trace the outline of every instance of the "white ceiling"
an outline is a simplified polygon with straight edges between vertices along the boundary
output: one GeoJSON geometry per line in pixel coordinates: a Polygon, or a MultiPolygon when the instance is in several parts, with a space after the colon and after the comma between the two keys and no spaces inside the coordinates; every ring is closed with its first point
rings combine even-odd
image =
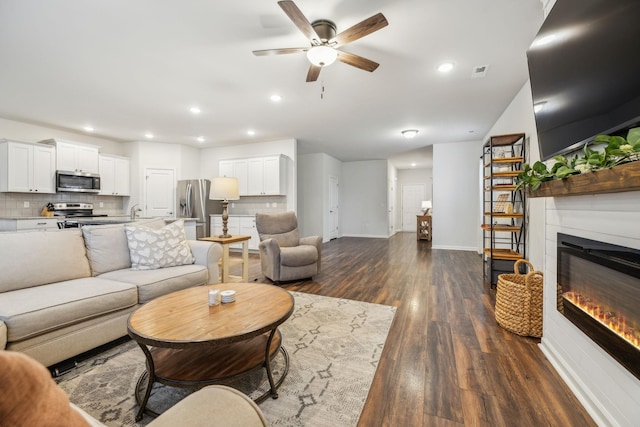
{"type": "Polygon", "coordinates": [[[296,4],[310,21],[322,18],[335,21],[339,32],[380,11],[388,19],[389,26],[341,48],[382,64],[373,74],[338,62],[322,70],[317,83],[305,83],[308,63],[304,54],[256,57],[251,50],[308,46],[306,39],[273,0],[214,1],[196,0],[0,0],[0,117],[80,132],[90,123],[96,136],[122,141],[144,140],[145,132],[153,132],[155,141],[208,147],[292,138],[299,141],[299,153],[323,152],[345,161],[391,158],[398,168],[407,168],[412,161],[419,167],[430,167],[430,146],[434,143],[481,140],[528,78],[525,52],[543,20],[541,0],[296,0],[296,4]],[[455,69],[445,76],[435,69],[443,61],[454,61],[455,69]],[[474,66],[489,65],[486,78],[471,79],[474,66]],[[419,129],[419,135],[410,141],[401,137],[400,131],[410,128],[419,129]],[[276,105],[268,99],[275,92],[284,98],[276,105]],[[195,104],[203,111],[197,116],[188,111],[195,104]],[[203,144],[196,141],[198,135],[207,138],[203,144]],[[248,128],[256,131],[255,136],[247,136],[248,128]]]}

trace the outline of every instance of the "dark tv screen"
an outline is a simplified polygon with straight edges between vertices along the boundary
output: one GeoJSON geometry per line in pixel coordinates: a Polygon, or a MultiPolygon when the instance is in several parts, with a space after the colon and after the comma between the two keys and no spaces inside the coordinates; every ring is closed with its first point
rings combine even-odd
{"type": "Polygon", "coordinates": [[[576,150],[599,134],[625,134],[626,130],[640,125],[640,0],[557,0],[527,54],[541,159],[545,160],[557,155],[576,150]]]}

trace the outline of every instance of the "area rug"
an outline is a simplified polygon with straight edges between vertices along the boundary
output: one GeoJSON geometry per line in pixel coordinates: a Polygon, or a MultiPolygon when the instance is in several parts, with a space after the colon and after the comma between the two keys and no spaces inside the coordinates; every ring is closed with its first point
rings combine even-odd
{"type": "MultiPolygon", "coordinates": [[[[387,335],[395,314],[395,307],[320,296],[291,291],[295,301],[294,314],[280,327],[283,337],[283,343],[289,354],[290,362],[289,372],[279,390],[279,399],[268,398],[259,405],[271,426],[292,426],[335,427],[356,425],[368,394],[387,335]]],[[[146,367],[144,355],[136,343],[129,341],[80,362],[77,368],[55,380],[69,395],[71,401],[107,426],[142,426],[154,419],[147,414],[139,423],[134,422],[137,409],[134,393],[137,380],[146,367]]],[[[171,406],[190,392],[186,390],[155,384],[148,406],[160,412],[171,406]]],[[[262,394],[269,387],[263,369],[229,385],[242,390],[253,398],[262,394]]],[[[279,378],[284,366],[284,358],[280,353],[272,363],[275,378],[279,378]]]]}

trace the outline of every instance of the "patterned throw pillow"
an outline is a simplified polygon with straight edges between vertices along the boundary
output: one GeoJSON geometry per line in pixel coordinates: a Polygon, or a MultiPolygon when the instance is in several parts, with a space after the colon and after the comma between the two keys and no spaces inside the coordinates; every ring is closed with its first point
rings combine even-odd
{"type": "Polygon", "coordinates": [[[160,229],[153,229],[139,225],[127,225],[125,228],[131,261],[131,267],[135,270],[148,270],[168,267],[189,264],[193,264],[195,260],[188,245],[184,231],[184,224],[183,220],[178,220],[160,229]]]}

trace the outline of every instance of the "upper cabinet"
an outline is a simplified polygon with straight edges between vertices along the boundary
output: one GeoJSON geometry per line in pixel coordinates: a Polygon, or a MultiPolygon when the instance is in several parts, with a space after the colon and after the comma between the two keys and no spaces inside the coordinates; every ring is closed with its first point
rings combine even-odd
{"type": "Polygon", "coordinates": [[[99,173],[99,147],[95,146],[75,143],[58,139],[50,139],[40,142],[48,144],[55,145],[56,149],[56,169],[66,171],[77,171],[95,173],[99,173]]]}
{"type": "Polygon", "coordinates": [[[130,196],[130,161],[128,158],[108,155],[99,155],[99,171],[101,182],[101,189],[99,195],[130,196]]]}
{"type": "Polygon", "coordinates": [[[55,173],[55,149],[51,146],[4,140],[0,142],[0,191],[4,192],[47,193],[55,193],[54,177],[55,173]]]}
{"type": "Polygon", "coordinates": [[[234,177],[238,178],[239,184],[239,192],[240,196],[251,196],[282,195],[286,195],[286,165],[284,156],[277,155],[275,156],[257,157],[245,159],[224,160],[219,162],[219,174],[222,176],[234,177]]]}

